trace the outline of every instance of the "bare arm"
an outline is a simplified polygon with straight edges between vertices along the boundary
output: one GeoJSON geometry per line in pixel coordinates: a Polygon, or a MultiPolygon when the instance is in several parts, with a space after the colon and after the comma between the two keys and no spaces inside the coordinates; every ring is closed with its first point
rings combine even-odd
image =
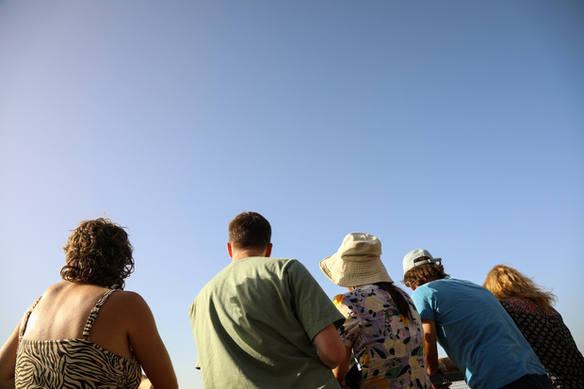
{"type": "Polygon", "coordinates": [[[344,382],[345,376],[347,373],[349,369],[350,362],[352,355],[352,348],[349,346],[345,346],[345,357],[341,363],[335,368],[333,369],[333,373],[338,382],[342,384],[344,387],[344,382]]]}
{"type": "Polygon", "coordinates": [[[0,389],[14,389],[15,385],[15,376],[16,354],[17,348],[18,346],[20,323],[18,325],[6,342],[0,350],[0,389]]]}
{"type": "Polygon", "coordinates": [[[424,334],[425,356],[426,363],[428,372],[429,375],[433,375],[439,372],[438,352],[437,345],[437,339],[435,322],[431,320],[426,319],[422,319],[424,334]]]}
{"type": "Polygon", "coordinates": [[[328,367],[332,369],[338,366],[345,358],[345,348],[337,331],[334,324],[330,324],[319,332],[314,338],[313,341],[317,348],[320,360],[328,367]]]}
{"type": "MultiPolygon", "coordinates": [[[[178,388],[177,379],[169,355],[156,327],[154,318],[150,309],[144,300],[137,294],[131,294],[132,301],[128,306],[129,314],[132,319],[129,330],[129,338],[131,346],[152,386],[157,389],[174,389],[178,388]]],[[[147,386],[147,381],[142,383],[147,386]]]]}

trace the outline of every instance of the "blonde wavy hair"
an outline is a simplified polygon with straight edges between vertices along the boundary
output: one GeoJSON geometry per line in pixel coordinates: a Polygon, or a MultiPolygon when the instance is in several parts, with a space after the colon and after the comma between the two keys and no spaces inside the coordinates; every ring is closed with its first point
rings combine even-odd
{"type": "Polygon", "coordinates": [[[544,290],[530,279],[515,269],[504,265],[496,265],[488,273],[483,286],[494,294],[498,300],[506,300],[514,298],[525,298],[530,300],[546,311],[550,311],[557,300],[556,296],[550,292],[544,290]]]}

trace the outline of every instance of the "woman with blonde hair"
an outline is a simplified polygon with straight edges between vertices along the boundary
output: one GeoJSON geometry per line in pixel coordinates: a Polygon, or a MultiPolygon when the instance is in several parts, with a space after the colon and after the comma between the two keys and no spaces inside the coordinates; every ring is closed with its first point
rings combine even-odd
{"type": "Polygon", "coordinates": [[[323,272],[332,282],[350,291],[336,296],[333,301],[339,310],[345,317],[345,323],[338,329],[346,348],[346,358],[333,372],[344,388],[349,387],[345,379],[353,354],[362,368],[359,389],[416,388],[433,388],[425,365],[422,325],[420,318],[409,296],[394,284],[380,258],[381,252],[381,242],[373,235],[361,233],[352,233],[347,235],[338,251],[320,262],[320,267],[323,272]]]}
{"type": "Polygon", "coordinates": [[[550,292],[544,290],[527,277],[515,269],[504,265],[497,265],[488,273],[483,286],[494,294],[515,322],[537,355],[553,382],[555,388],[570,389],[582,388],[584,384],[584,359],[561,316],[553,307],[557,297],[550,292]]]}
{"type": "Polygon", "coordinates": [[[0,388],[111,388],[128,389],[145,388],[153,385],[157,389],[176,389],[178,385],[170,358],[157,330],[154,318],[146,302],[138,294],[123,290],[124,280],[134,271],[133,249],[123,228],[107,219],[100,218],[81,222],[69,237],[65,247],[66,263],[60,271],[63,281],[51,286],[31,305],[11,336],[0,351],[0,388]],[[142,374],[142,368],[148,376],[149,382],[142,374]]]}

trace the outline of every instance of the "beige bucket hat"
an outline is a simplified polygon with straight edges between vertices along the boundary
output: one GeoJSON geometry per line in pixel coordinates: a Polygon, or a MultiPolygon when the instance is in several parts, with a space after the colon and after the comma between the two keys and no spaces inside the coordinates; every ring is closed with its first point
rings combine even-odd
{"type": "Polygon", "coordinates": [[[364,233],[350,233],[344,239],[342,244],[336,253],[322,260],[319,265],[324,274],[334,283],[343,287],[353,287],[374,284],[380,282],[393,282],[381,260],[381,243],[378,238],[372,235],[364,233]]]}

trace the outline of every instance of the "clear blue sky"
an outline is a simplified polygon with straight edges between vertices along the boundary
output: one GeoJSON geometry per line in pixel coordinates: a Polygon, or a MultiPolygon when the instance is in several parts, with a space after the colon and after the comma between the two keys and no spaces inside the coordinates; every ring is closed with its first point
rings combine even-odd
{"type": "Polygon", "coordinates": [[[228,221],[244,209],[260,212],[273,223],[274,256],[296,258],[305,264],[330,296],[343,292],[321,274],[317,262],[336,251],[346,233],[357,231],[375,234],[383,242],[383,259],[394,280],[401,281],[401,259],[412,248],[425,248],[442,259],[451,276],[482,283],[488,270],[498,262],[514,266],[560,297],[557,306],[580,346],[584,349],[584,319],[581,296],[584,242],[584,3],[578,0],[414,1],[255,1],[80,1],[0,0],[0,292],[0,342],[4,342],[30,303],[51,284],[57,282],[65,258],[61,248],[79,220],[106,215],[128,228],[135,251],[136,269],[126,286],[148,300],[170,353],[182,388],[202,389],[200,373],[194,370],[196,352],[187,313],[189,304],[204,284],[230,262],[225,248],[228,221]]]}

